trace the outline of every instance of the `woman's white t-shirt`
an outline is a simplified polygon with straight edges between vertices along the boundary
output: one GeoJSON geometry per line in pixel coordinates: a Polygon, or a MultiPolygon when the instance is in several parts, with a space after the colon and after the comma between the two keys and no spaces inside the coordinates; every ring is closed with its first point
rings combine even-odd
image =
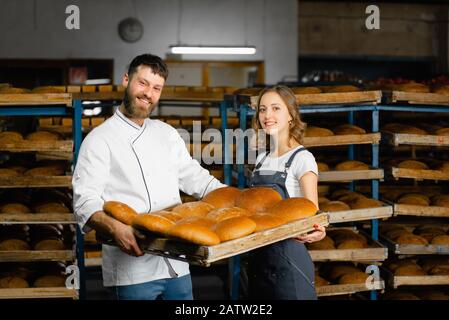
{"type": "MultiPolygon", "coordinates": [[[[303,150],[296,154],[294,159],[289,169],[287,170],[286,187],[290,197],[302,197],[303,195],[300,187],[299,180],[306,172],[312,172],[318,175],[318,169],[316,161],[312,153],[307,150],[303,150]]],[[[259,170],[280,171],[284,172],[285,165],[292,154],[297,150],[304,147],[300,145],[279,157],[274,157],[270,155],[267,156],[259,170]]],[[[256,161],[256,165],[266,156],[266,152],[259,154],[256,161]]]]}

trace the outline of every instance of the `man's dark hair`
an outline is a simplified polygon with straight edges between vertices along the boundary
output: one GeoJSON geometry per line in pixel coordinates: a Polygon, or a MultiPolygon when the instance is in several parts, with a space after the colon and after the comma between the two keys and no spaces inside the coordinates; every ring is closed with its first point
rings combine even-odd
{"type": "Polygon", "coordinates": [[[164,61],[159,57],[155,55],[149,54],[141,54],[143,55],[136,56],[131,62],[128,69],[128,75],[130,79],[140,65],[143,65],[151,67],[152,71],[166,80],[168,76],[168,68],[164,61]]]}

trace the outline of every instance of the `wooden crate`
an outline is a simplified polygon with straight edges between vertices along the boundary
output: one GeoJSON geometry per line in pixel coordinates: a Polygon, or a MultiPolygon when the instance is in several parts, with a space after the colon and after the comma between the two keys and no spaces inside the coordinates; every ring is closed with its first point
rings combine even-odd
{"type": "Polygon", "coordinates": [[[28,105],[61,105],[72,106],[72,98],[71,94],[67,93],[59,93],[37,94],[28,93],[26,94],[0,94],[0,106],[28,105]]]}
{"type": "Polygon", "coordinates": [[[53,288],[20,288],[0,289],[0,299],[17,299],[40,298],[63,298],[78,299],[78,294],[77,290],[73,289],[68,289],[64,287],[55,287],[53,288]]]}
{"type": "MultiPolygon", "coordinates": [[[[328,215],[324,213],[305,219],[294,221],[275,228],[251,234],[241,238],[224,242],[214,246],[200,246],[172,239],[148,237],[141,242],[141,246],[145,252],[175,259],[186,261],[192,264],[208,266],[213,262],[234,256],[266,245],[293,237],[314,230],[313,225],[318,224],[324,226],[328,226],[328,215]]],[[[113,241],[105,241],[99,238],[102,242],[113,245],[113,241]]]]}
{"type": "Polygon", "coordinates": [[[399,204],[395,203],[393,206],[393,216],[408,216],[431,217],[438,217],[449,218],[449,207],[427,206],[412,205],[404,204],[399,204]]]}
{"type": "MultiPolygon", "coordinates": [[[[297,103],[300,105],[318,105],[341,104],[360,104],[373,105],[377,104],[381,102],[382,92],[378,90],[374,91],[363,91],[353,92],[331,93],[303,94],[295,95],[297,103]]],[[[253,96],[250,99],[251,107],[256,109],[258,96],[253,96]]]]}
{"type": "Polygon", "coordinates": [[[0,224],[73,224],[77,222],[73,213],[29,213],[27,214],[0,214],[0,224]]]}
{"type": "Polygon", "coordinates": [[[327,171],[319,173],[319,182],[339,182],[359,180],[384,179],[384,169],[370,169],[368,170],[358,170],[336,171],[327,171]]]}
{"type": "Polygon", "coordinates": [[[353,221],[359,221],[375,219],[386,219],[392,217],[393,213],[393,207],[389,205],[384,206],[375,208],[370,208],[358,209],[342,211],[332,212],[328,212],[329,216],[329,223],[333,224],[338,223],[343,223],[353,221]]]}
{"type": "Polygon", "coordinates": [[[384,247],[381,243],[377,241],[371,240],[369,244],[375,247],[369,248],[360,249],[320,250],[309,250],[312,260],[316,262],[331,261],[355,261],[359,262],[382,261],[386,260],[388,257],[388,248],[384,247]]]}
{"type": "Polygon", "coordinates": [[[39,176],[35,177],[23,176],[16,177],[0,177],[0,188],[20,188],[43,187],[72,187],[72,176],[39,176]]]}
{"type": "Polygon", "coordinates": [[[40,251],[34,250],[20,250],[16,251],[0,251],[0,262],[19,262],[42,261],[71,261],[74,259],[75,255],[72,250],[44,250],[40,251]]]}
{"type": "Polygon", "coordinates": [[[400,255],[445,255],[449,254],[449,245],[434,245],[430,244],[426,245],[404,244],[398,244],[387,238],[381,235],[382,242],[386,244],[389,249],[394,253],[400,255]]]}
{"type": "Polygon", "coordinates": [[[402,134],[386,132],[382,132],[382,137],[386,139],[384,140],[391,145],[395,146],[404,145],[432,146],[449,146],[449,136],[428,135],[406,134],[402,134]]]}
{"type": "Polygon", "coordinates": [[[419,93],[399,91],[392,91],[390,92],[383,92],[383,95],[386,99],[387,103],[393,103],[404,102],[409,104],[432,105],[440,105],[445,106],[449,105],[449,97],[448,95],[433,93],[419,93]]]}
{"type": "Polygon", "coordinates": [[[402,178],[409,178],[417,180],[436,180],[434,181],[443,180],[449,180],[449,172],[447,172],[436,170],[407,169],[405,168],[392,167],[391,170],[391,174],[395,179],[402,178]]]}
{"type": "Polygon", "coordinates": [[[360,144],[379,144],[381,137],[381,133],[368,133],[370,134],[352,135],[337,135],[325,137],[304,137],[303,145],[306,147],[332,146],[360,144]]]}
{"type": "Polygon", "coordinates": [[[18,153],[19,152],[54,152],[66,152],[73,153],[73,140],[46,141],[32,141],[24,140],[17,142],[0,142],[0,151],[5,151],[18,153]]]}
{"type": "Polygon", "coordinates": [[[353,294],[359,292],[369,291],[376,290],[385,290],[385,283],[382,279],[374,282],[372,288],[368,288],[365,283],[359,284],[345,284],[329,285],[316,287],[316,292],[319,297],[328,296],[342,295],[353,294]]]}

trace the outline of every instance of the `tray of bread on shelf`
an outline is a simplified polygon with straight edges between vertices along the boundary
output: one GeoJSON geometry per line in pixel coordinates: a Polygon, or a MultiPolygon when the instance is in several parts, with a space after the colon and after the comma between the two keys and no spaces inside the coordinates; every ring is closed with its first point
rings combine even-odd
{"type": "Polygon", "coordinates": [[[381,86],[382,90],[382,94],[387,103],[403,103],[423,105],[439,105],[444,106],[449,105],[449,86],[445,85],[430,85],[422,83],[418,83],[413,81],[403,81],[406,83],[396,83],[384,84],[381,86]]]}
{"type": "Polygon", "coordinates": [[[385,290],[385,285],[384,281],[380,276],[379,270],[377,266],[371,267],[363,263],[343,262],[327,262],[325,263],[315,263],[315,287],[318,296],[328,296],[352,294],[358,292],[377,290],[385,290]]]}
{"type": "Polygon", "coordinates": [[[391,145],[395,146],[404,145],[431,146],[449,146],[449,127],[430,124],[423,124],[415,126],[407,124],[397,123],[389,123],[381,128],[382,134],[382,139],[391,145]]]}
{"type": "Polygon", "coordinates": [[[420,225],[406,224],[402,225],[398,223],[390,224],[385,223],[380,225],[380,238],[395,254],[408,255],[426,255],[430,254],[435,255],[449,255],[449,228],[447,225],[435,224],[425,224],[421,223],[420,225]]]}
{"type": "MultiPolygon", "coordinates": [[[[307,87],[293,87],[291,88],[295,95],[297,103],[300,105],[322,105],[341,104],[374,105],[381,102],[382,94],[381,90],[365,90],[353,85],[337,85],[335,86],[307,87]]],[[[243,88],[234,92],[234,95],[240,96],[240,99],[245,99],[250,102],[250,106],[254,109],[257,105],[258,95],[262,89],[260,88],[243,88]]]]}
{"type": "Polygon", "coordinates": [[[23,88],[19,88],[8,86],[4,86],[0,88],[0,106],[22,106],[45,105],[59,105],[72,106],[72,95],[66,92],[65,86],[55,86],[37,87],[32,90],[23,88]]]}
{"type": "Polygon", "coordinates": [[[382,198],[393,205],[393,216],[407,216],[430,217],[438,217],[445,218],[449,217],[449,194],[442,194],[440,190],[404,190],[400,187],[393,190],[390,190],[382,194],[382,198]]]}
{"type": "Polygon", "coordinates": [[[324,162],[318,162],[319,180],[321,182],[341,182],[359,180],[382,179],[384,178],[384,170],[379,168],[374,168],[367,164],[361,161],[355,160],[348,160],[336,164],[335,166],[331,166],[324,162]]]}
{"type": "Polygon", "coordinates": [[[0,299],[14,299],[37,298],[63,298],[78,299],[78,291],[75,289],[67,288],[66,283],[67,280],[66,271],[67,264],[62,262],[25,262],[21,263],[13,262],[8,263],[2,263],[0,266],[0,299]]]}
{"type": "Polygon", "coordinates": [[[306,245],[308,249],[313,261],[383,261],[387,259],[388,255],[388,249],[379,242],[374,240],[365,232],[352,227],[348,227],[346,228],[328,228],[326,237],[320,241],[306,245]]]}
{"type": "Polygon", "coordinates": [[[57,133],[48,131],[39,131],[30,133],[24,136],[19,132],[15,131],[4,131],[0,133],[0,151],[19,153],[20,152],[50,152],[66,154],[68,156],[72,154],[73,150],[73,140],[64,140],[62,136],[57,133]]]}
{"type": "Polygon", "coordinates": [[[312,126],[307,126],[302,144],[306,147],[331,146],[361,144],[378,144],[381,138],[381,134],[379,132],[373,133],[367,133],[365,129],[352,124],[342,124],[344,125],[339,125],[331,129],[322,127],[312,126]]]}
{"type": "Polygon", "coordinates": [[[388,174],[392,176],[394,179],[405,178],[413,179],[418,181],[425,180],[432,180],[436,181],[443,180],[449,180],[449,162],[447,161],[431,159],[397,159],[389,160],[386,165],[389,169],[388,170],[388,174]]]}
{"type": "Polygon", "coordinates": [[[449,261],[448,257],[432,257],[418,258],[414,257],[412,258],[397,259],[387,262],[389,263],[382,267],[382,273],[388,281],[389,285],[395,288],[402,286],[416,286],[439,285],[449,285],[449,261]]]}
{"type": "MultiPolygon", "coordinates": [[[[208,266],[213,262],[230,257],[279,241],[294,237],[315,230],[316,225],[328,226],[328,215],[324,213],[318,213],[316,207],[310,200],[303,198],[291,198],[283,200],[276,190],[269,188],[254,188],[243,190],[232,187],[224,187],[213,191],[206,195],[201,201],[189,202],[175,206],[170,211],[164,210],[148,214],[138,214],[131,208],[125,204],[115,201],[106,202],[103,209],[109,215],[143,232],[147,237],[139,243],[144,251],[150,253],[188,261],[194,264],[208,266]]],[[[103,243],[114,244],[110,241],[101,239],[103,243]]]]}
{"type": "Polygon", "coordinates": [[[327,196],[320,194],[319,203],[320,210],[329,214],[329,223],[333,224],[354,221],[360,221],[372,219],[387,219],[391,217],[393,213],[392,205],[369,197],[363,194],[347,189],[337,189],[327,196]]]}

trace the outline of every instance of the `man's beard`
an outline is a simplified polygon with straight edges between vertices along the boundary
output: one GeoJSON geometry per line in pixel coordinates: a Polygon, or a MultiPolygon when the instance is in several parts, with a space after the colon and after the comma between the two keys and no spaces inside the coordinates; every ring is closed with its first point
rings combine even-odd
{"type": "Polygon", "coordinates": [[[125,90],[125,95],[123,101],[123,103],[125,110],[126,115],[132,118],[144,119],[148,118],[152,111],[154,107],[154,106],[151,100],[150,99],[151,103],[148,109],[143,109],[136,105],[134,101],[138,97],[136,96],[132,98],[131,98],[127,87],[125,90]]]}

